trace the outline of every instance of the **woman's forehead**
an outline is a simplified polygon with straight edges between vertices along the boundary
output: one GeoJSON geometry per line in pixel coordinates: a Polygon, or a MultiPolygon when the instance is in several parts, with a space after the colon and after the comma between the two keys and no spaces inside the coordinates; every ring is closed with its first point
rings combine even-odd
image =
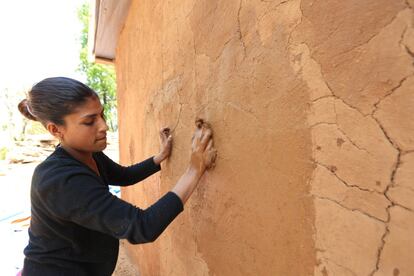
{"type": "Polygon", "coordinates": [[[73,114],[74,115],[76,115],[76,117],[84,118],[85,117],[93,117],[98,115],[102,113],[103,109],[103,107],[98,98],[93,97],[88,99],[82,105],[78,106],[73,114]]]}

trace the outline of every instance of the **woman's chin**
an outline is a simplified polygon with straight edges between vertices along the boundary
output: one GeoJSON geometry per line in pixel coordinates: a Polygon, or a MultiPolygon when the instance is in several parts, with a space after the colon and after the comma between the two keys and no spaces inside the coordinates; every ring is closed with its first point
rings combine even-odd
{"type": "Polygon", "coordinates": [[[96,150],[95,150],[96,152],[103,151],[107,146],[107,144],[106,139],[104,140],[98,140],[95,145],[96,150]]]}

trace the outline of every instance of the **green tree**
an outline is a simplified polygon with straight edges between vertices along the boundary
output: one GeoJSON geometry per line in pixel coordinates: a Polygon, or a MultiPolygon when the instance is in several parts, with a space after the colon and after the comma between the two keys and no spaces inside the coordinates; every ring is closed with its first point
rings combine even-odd
{"type": "Polygon", "coordinates": [[[110,65],[99,64],[88,61],[88,40],[89,18],[90,18],[89,11],[89,5],[85,3],[78,9],[78,17],[82,25],[82,30],[80,38],[81,45],[80,58],[80,64],[78,70],[86,75],[86,84],[97,92],[101,99],[104,107],[104,111],[110,130],[114,131],[117,130],[116,93],[116,77],[114,67],[110,65]]]}

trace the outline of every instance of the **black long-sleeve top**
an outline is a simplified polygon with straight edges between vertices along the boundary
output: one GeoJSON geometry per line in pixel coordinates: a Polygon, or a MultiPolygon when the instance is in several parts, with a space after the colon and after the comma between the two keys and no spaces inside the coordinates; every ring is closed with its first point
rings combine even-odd
{"type": "Polygon", "coordinates": [[[74,158],[61,147],[57,147],[55,151],[43,162],[37,166],[33,174],[31,190],[31,222],[29,230],[29,245],[24,249],[25,258],[23,272],[23,276],[74,275],[111,275],[115,267],[118,254],[119,243],[118,239],[125,239],[134,244],[150,242],[154,241],[183,209],[183,204],[179,197],[173,192],[168,192],[154,204],[145,210],[136,207],[111,194],[107,185],[128,186],[144,179],[160,170],[160,166],[155,164],[152,157],[131,167],[120,166],[101,152],[93,154],[99,170],[100,176],[84,164],[74,158]]]}

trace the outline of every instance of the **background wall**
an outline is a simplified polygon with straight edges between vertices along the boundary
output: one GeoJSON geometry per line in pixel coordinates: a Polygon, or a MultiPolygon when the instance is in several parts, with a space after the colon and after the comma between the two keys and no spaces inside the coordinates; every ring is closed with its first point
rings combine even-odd
{"type": "Polygon", "coordinates": [[[174,146],[172,156],[163,166],[161,172],[140,184],[123,190],[123,198],[141,207],[148,206],[174,186],[188,164],[191,138],[195,117],[200,116],[212,124],[219,155],[216,168],[206,174],[182,213],[154,244],[129,246],[129,251],[143,275],[373,275],[414,275],[414,266],[410,260],[414,245],[412,234],[414,230],[414,122],[412,118],[414,77],[413,62],[414,42],[413,15],[410,3],[401,0],[331,1],[290,0],[286,1],[228,1],[208,0],[154,1],[142,0],[133,2],[118,45],[116,63],[118,80],[119,126],[121,149],[121,163],[132,164],[158,152],[159,146],[158,130],[165,125],[173,128],[174,146]]]}

